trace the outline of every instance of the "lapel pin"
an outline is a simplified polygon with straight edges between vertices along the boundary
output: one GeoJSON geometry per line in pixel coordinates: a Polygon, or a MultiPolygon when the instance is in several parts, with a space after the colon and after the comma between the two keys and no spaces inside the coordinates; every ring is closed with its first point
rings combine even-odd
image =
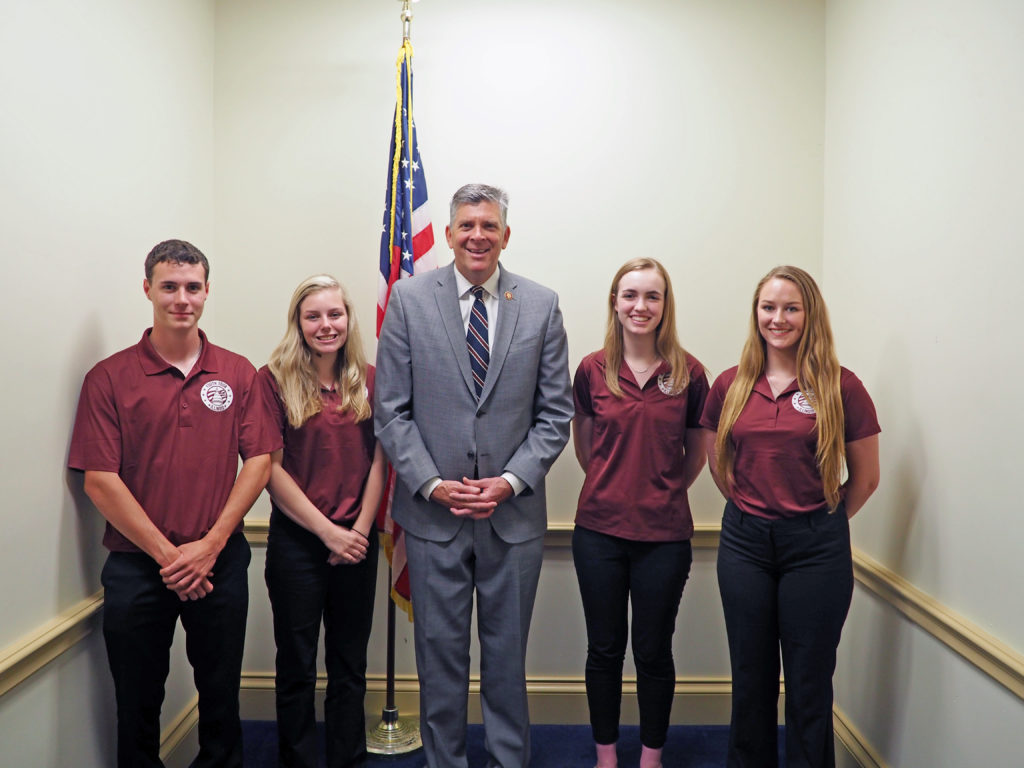
{"type": "Polygon", "coordinates": [[[505,291],[504,296],[506,300],[511,301],[513,298],[513,293],[510,291],[505,291]]]}

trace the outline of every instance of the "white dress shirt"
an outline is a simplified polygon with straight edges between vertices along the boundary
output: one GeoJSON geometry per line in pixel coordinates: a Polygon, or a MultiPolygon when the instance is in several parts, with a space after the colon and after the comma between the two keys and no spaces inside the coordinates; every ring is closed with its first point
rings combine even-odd
{"type": "MultiPolygon", "coordinates": [[[[498,287],[500,267],[497,267],[490,277],[482,285],[484,291],[483,302],[487,311],[488,329],[488,344],[496,337],[496,330],[499,319],[498,314],[498,287]]],[[[464,332],[468,333],[469,322],[475,298],[470,290],[475,286],[456,269],[455,274],[456,284],[462,316],[464,332]]]]}

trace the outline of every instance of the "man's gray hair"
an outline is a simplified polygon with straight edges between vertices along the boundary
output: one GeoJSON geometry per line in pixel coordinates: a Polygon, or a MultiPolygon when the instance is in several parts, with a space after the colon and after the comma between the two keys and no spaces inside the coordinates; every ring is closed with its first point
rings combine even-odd
{"type": "Polygon", "coordinates": [[[456,214],[459,207],[466,204],[474,205],[484,202],[491,202],[498,205],[501,223],[504,228],[507,222],[508,194],[500,188],[482,184],[467,184],[457,190],[453,195],[450,206],[450,225],[454,225],[456,214]]]}

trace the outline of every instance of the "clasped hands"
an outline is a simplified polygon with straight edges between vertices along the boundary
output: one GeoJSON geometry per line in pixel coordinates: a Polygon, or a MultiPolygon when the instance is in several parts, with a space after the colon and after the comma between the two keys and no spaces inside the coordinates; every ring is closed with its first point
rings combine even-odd
{"type": "Polygon", "coordinates": [[[330,552],[328,562],[330,566],[360,563],[365,559],[369,542],[368,538],[357,531],[341,526],[333,526],[329,536],[323,540],[330,552]]]}
{"type": "Polygon", "coordinates": [[[497,506],[513,495],[513,488],[504,477],[494,477],[475,479],[463,477],[461,482],[452,480],[444,480],[434,488],[430,497],[432,501],[448,508],[453,515],[475,519],[486,519],[492,515],[497,506]]]}
{"type": "Polygon", "coordinates": [[[214,590],[210,579],[213,575],[212,568],[221,550],[205,538],[179,545],[177,549],[179,556],[159,571],[166,587],[175,592],[181,601],[199,600],[214,590]]]}

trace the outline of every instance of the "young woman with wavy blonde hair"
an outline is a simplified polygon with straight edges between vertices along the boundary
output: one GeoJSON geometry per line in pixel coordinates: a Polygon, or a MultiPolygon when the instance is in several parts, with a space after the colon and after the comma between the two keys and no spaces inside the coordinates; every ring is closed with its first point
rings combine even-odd
{"type": "Polygon", "coordinates": [[[346,293],[332,276],[320,274],[312,276],[303,281],[294,292],[289,305],[287,331],[269,358],[268,367],[279,387],[290,425],[297,429],[324,407],[322,392],[325,387],[338,393],[339,401],[335,407],[340,411],[350,410],[357,423],[371,416],[371,403],[366,393],[367,364],[360,337],[357,321],[346,293]],[[336,309],[343,309],[347,327],[339,349],[335,350],[331,344],[327,358],[305,338],[303,329],[302,306],[307,297],[326,291],[336,293],[340,301],[336,309]],[[346,339],[355,342],[347,345],[346,339]]]}
{"type": "Polygon", "coordinates": [[[372,419],[374,369],[366,363],[354,310],[344,289],[330,275],[315,275],[303,281],[293,293],[288,312],[286,333],[258,375],[260,397],[268,420],[280,430],[285,448],[273,454],[268,489],[272,500],[265,573],[272,609],[276,646],[276,698],[280,765],[318,766],[314,702],[319,631],[323,622],[327,687],[325,705],[327,765],[331,768],[362,764],[366,759],[364,710],[366,653],[373,611],[378,544],[373,525],[382,493],[386,465],[382,450],[375,440],[372,419]]]}
{"type": "Polygon", "coordinates": [[[690,540],[694,529],[686,492],[706,462],[699,420],[709,385],[701,363],[683,349],[676,336],[673,289],[665,268],[653,258],[632,259],[621,267],[612,281],[605,346],[582,360],[574,379],[575,415],[573,425],[575,452],[586,476],[579,500],[573,536],[573,553],[587,627],[586,687],[598,768],[617,767],[616,743],[618,738],[623,665],[629,632],[627,613],[632,606],[632,645],[636,668],[641,744],[640,768],[660,768],[675,686],[672,640],[677,612],[692,560],[690,540]]]}
{"type": "Polygon", "coordinates": [[[728,766],[776,767],[776,733],[780,649],[786,680],[786,765],[831,768],[835,764],[832,719],[832,682],[838,644],[852,596],[853,580],[848,520],[861,508],[879,483],[878,424],[873,403],[858,377],[838,364],[826,305],[813,278],[801,268],[781,265],[764,276],[755,289],[749,334],[737,366],[722,373],[712,386],[702,417],[713,478],[727,500],[719,545],[718,575],[730,649],[733,690],[728,766]]]}

